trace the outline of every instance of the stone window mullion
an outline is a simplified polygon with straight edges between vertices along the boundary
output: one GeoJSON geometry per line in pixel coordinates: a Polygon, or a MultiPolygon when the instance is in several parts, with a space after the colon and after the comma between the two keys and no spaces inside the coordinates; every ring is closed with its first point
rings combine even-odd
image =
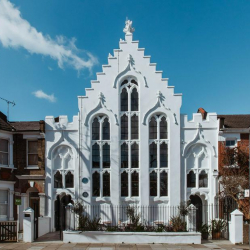
{"type": "Polygon", "coordinates": [[[102,135],[103,129],[103,121],[105,120],[101,119],[100,120],[99,122],[100,126],[100,131],[99,140],[102,141],[103,139],[103,133],[102,135]]]}
{"type": "Polygon", "coordinates": [[[158,168],[157,173],[157,197],[160,197],[160,172],[158,168]]]}
{"type": "Polygon", "coordinates": [[[61,171],[62,179],[62,188],[65,188],[66,184],[65,183],[65,171],[63,171],[65,170],[61,171]]]}
{"type": "Polygon", "coordinates": [[[128,176],[128,197],[131,198],[131,191],[132,193],[131,186],[131,173],[132,175],[131,171],[129,171],[128,176]]]}
{"type": "Polygon", "coordinates": [[[100,171],[100,197],[103,197],[103,173],[104,172],[100,171]]]}
{"type": "Polygon", "coordinates": [[[160,169],[160,141],[157,141],[157,169],[160,169]]]}

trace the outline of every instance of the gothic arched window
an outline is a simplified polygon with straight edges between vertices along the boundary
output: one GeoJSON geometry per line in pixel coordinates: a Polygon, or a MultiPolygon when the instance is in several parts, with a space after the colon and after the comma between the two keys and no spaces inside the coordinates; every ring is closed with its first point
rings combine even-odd
{"type": "Polygon", "coordinates": [[[54,188],[62,188],[63,186],[62,179],[62,175],[58,170],[54,176],[54,188]]]}
{"type": "Polygon", "coordinates": [[[160,173],[160,196],[168,196],[168,174],[164,171],[160,173]]]}
{"type": "Polygon", "coordinates": [[[128,111],[128,94],[126,88],[123,88],[121,95],[121,111],[128,111]]]}
{"type": "Polygon", "coordinates": [[[133,172],[131,175],[131,196],[139,196],[139,174],[137,172],[133,172]]]}
{"type": "Polygon", "coordinates": [[[164,141],[161,145],[160,143],[160,168],[167,168],[168,166],[168,143],[167,145],[164,141]]]}
{"type": "Polygon", "coordinates": [[[121,140],[127,140],[128,138],[128,116],[127,116],[124,114],[121,118],[121,140]]]}
{"type": "Polygon", "coordinates": [[[192,171],[191,170],[187,176],[187,187],[196,187],[196,176],[194,172],[192,171]]]}
{"type": "Polygon", "coordinates": [[[150,196],[157,196],[157,173],[154,171],[150,173],[150,196]]]}
{"type": "Polygon", "coordinates": [[[103,125],[103,129],[102,131],[103,135],[102,136],[102,140],[110,140],[110,126],[108,118],[105,118],[102,125],[103,125]]]}
{"type": "Polygon", "coordinates": [[[149,123],[149,139],[157,139],[157,122],[155,118],[156,117],[152,117],[149,123]]]}
{"type": "Polygon", "coordinates": [[[208,187],[208,176],[207,174],[203,169],[199,175],[199,185],[200,189],[202,187],[208,187]]]}
{"type": "Polygon", "coordinates": [[[92,196],[96,197],[100,196],[100,174],[98,172],[94,172],[92,175],[92,196]]]}
{"type": "Polygon", "coordinates": [[[167,122],[165,117],[164,116],[161,118],[160,125],[160,139],[166,139],[168,138],[167,129],[167,122]]]}
{"type": "Polygon", "coordinates": [[[135,87],[132,91],[131,96],[131,111],[138,111],[139,109],[139,102],[138,93],[136,88],[135,87]]]}
{"type": "Polygon", "coordinates": [[[98,118],[96,118],[93,120],[92,127],[92,140],[99,140],[100,138],[100,124],[98,120],[98,118]]]}
{"type": "Polygon", "coordinates": [[[74,175],[70,172],[68,172],[65,176],[65,187],[68,188],[73,188],[74,186],[74,175]]]}
{"type": "Polygon", "coordinates": [[[92,168],[99,168],[100,166],[100,148],[98,144],[96,142],[92,147],[92,168]]]}
{"type": "Polygon", "coordinates": [[[150,157],[149,155],[150,159],[150,168],[157,168],[157,144],[153,142],[149,147],[150,147],[150,157]]]}
{"type": "Polygon", "coordinates": [[[105,197],[109,197],[110,195],[110,173],[106,171],[107,172],[103,173],[103,196],[105,197]]]}
{"type": "Polygon", "coordinates": [[[128,173],[124,171],[121,175],[121,196],[123,197],[127,197],[128,195],[128,173]]]}
{"type": "Polygon", "coordinates": [[[128,168],[128,145],[125,143],[124,142],[121,146],[121,168],[128,168]]]}
{"type": "Polygon", "coordinates": [[[153,168],[158,169],[150,173],[150,196],[167,196],[168,194],[167,186],[168,182],[168,175],[167,171],[168,165],[168,150],[167,127],[167,121],[166,117],[162,114],[154,114],[149,121],[149,168],[153,168]],[[166,171],[160,172],[166,167],[166,171]]]}
{"type": "Polygon", "coordinates": [[[132,144],[131,149],[131,167],[134,168],[138,168],[139,166],[139,145],[137,143],[133,143],[135,144],[132,144]]]}
{"type": "Polygon", "coordinates": [[[138,126],[138,117],[137,115],[133,115],[131,118],[131,139],[138,139],[138,133],[139,135],[138,126]]]}
{"type": "Polygon", "coordinates": [[[103,145],[103,153],[102,151],[103,155],[103,168],[109,168],[110,166],[110,145],[106,143],[106,144],[103,145]]]}
{"type": "Polygon", "coordinates": [[[121,196],[125,197],[128,196],[139,196],[139,173],[133,172],[135,173],[131,174],[131,169],[135,168],[139,168],[139,141],[138,141],[140,137],[139,132],[139,90],[137,81],[131,76],[130,76],[123,80],[120,86],[120,133],[121,133],[120,137],[121,141],[120,150],[120,168],[122,169],[129,168],[129,175],[126,171],[121,173],[121,196]]]}

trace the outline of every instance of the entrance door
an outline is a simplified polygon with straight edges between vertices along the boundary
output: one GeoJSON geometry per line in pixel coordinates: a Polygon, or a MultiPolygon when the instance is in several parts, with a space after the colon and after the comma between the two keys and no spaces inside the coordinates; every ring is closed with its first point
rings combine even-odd
{"type": "Polygon", "coordinates": [[[64,231],[66,228],[66,206],[70,203],[74,204],[73,203],[73,202],[70,195],[63,196],[60,200],[60,198],[58,194],[57,199],[54,204],[55,204],[54,209],[55,227],[57,231],[64,231]]]}
{"type": "Polygon", "coordinates": [[[192,204],[197,208],[196,213],[196,229],[199,230],[201,228],[202,224],[202,202],[201,198],[197,195],[192,195],[190,196],[191,204],[192,204]]]}
{"type": "Polygon", "coordinates": [[[34,238],[37,239],[38,237],[38,217],[40,216],[39,211],[39,198],[38,193],[34,192],[30,192],[29,197],[30,195],[30,203],[29,201],[30,206],[34,211],[34,238]]]}

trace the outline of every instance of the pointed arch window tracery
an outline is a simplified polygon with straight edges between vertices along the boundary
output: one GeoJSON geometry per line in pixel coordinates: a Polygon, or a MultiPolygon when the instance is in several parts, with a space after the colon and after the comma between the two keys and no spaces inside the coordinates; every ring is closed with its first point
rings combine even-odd
{"type": "Polygon", "coordinates": [[[208,182],[209,162],[209,158],[210,152],[209,154],[208,149],[205,145],[194,144],[191,148],[186,160],[187,164],[188,171],[186,176],[187,176],[186,182],[188,188],[208,188],[208,182]]]}
{"type": "Polygon", "coordinates": [[[53,160],[53,178],[52,183],[54,182],[53,186],[55,189],[60,188],[74,188],[74,170],[73,165],[74,167],[73,160],[73,154],[72,150],[69,146],[63,145],[62,145],[55,149],[53,160]]]}
{"type": "Polygon", "coordinates": [[[100,115],[93,118],[92,129],[92,197],[110,197],[110,173],[111,162],[110,151],[110,125],[109,118],[105,115],[100,115]],[[99,135],[100,137],[96,136],[95,135],[99,135]],[[98,120],[98,125],[97,123],[98,120]]]}

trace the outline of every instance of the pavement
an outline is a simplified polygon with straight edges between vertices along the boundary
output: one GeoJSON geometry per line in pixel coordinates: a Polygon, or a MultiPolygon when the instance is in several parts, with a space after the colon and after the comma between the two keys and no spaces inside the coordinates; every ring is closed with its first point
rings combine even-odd
{"type": "Polygon", "coordinates": [[[223,240],[213,240],[203,241],[202,244],[102,244],[68,243],[64,243],[60,240],[58,232],[47,234],[39,238],[33,243],[14,242],[4,243],[0,243],[0,250],[12,249],[19,250],[57,250],[55,249],[64,250],[125,250],[180,250],[184,249],[193,250],[211,250],[215,249],[228,250],[250,250],[249,245],[234,245],[229,242],[231,241],[223,240]]]}
{"type": "Polygon", "coordinates": [[[50,242],[18,243],[0,243],[0,250],[10,249],[23,250],[57,250],[55,249],[64,250],[122,250],[179,250],[186,249],[190,250],[194,249],[195,250],[217,249],[228,250],[248,250],[250,246],[246,245],[234,245],[227,241],[223,244],[214,241],[212,242],[207,242],[199,245],[185,244],[136,244],[92,244],[74,243],[50,242]]]}

